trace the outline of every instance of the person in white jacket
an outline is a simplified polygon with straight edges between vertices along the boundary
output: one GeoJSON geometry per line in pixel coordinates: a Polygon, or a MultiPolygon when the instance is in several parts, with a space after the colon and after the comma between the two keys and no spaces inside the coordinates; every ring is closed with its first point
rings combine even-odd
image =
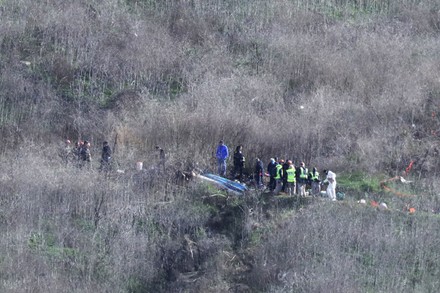
{"type": "Polygon", "coordinates": [[[336,174],[333,172],[328,170],[324,170],[324,174],[326,174],[326,178],[324,182],[324,183],[328,183],[328,186],[326,192],[329,199],[333,201],[336,201],[336,174]]]}

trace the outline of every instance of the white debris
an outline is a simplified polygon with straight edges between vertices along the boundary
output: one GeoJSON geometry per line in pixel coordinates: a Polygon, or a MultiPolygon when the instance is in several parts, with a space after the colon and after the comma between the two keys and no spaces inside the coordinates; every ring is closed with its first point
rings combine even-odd
{"type": "Polygon", "coordinates": [[[379,207],[378,207],[380,211],[383,211],[388,209],[387,205],[385,204],[387,203],[382,203],[384,202],[380,203],[379,207]]]}

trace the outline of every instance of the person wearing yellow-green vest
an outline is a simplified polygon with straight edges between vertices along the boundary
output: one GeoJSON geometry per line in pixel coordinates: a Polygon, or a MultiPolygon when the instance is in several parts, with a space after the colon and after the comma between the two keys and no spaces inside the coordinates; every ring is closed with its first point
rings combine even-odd
{"type": "Polygon", "coordinates": [[[301,162],[299,167],[298,167],[296,171],[297,187],[297,191],[299,195],[299,196],[304,197],[306,196],[306,187],[308,176],[308,171],[306,167],[304,162],[301,162]]]}
{"type": "Polygon", "coordinates": [[[276,172],[274,177],[275,181],[275,189],[273,193],[274,195],[278,195],[282,188],[282,184],[283,172],[282,165],[284,162],[284,160],[280,160],[275,167],[276,172]]]}
{"type": "Polygon", "coordinates": [[[289,196],[291,196],[296,193],[296,171],[294,166],[292,162],[290,161],[288,161],[289,165],[288,169],[286,170],[287,176],[287,181],[286,192],[287,192],[289,196]]]}
{"type": "Polygon", "coordinates": [[[320,194],[320,184],[321,180],[319,178],[319,172],[318,172],[316,167],[313,167],[312,171],[310,171],[308,175],[308,179],[311,184],[312,191],[312,195],[316,196],[320,194]]]}

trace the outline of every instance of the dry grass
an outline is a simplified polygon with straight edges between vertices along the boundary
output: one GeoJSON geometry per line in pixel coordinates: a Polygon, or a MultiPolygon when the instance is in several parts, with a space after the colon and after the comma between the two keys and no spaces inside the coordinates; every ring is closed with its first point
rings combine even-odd
{"type": "MultiPolygon", "coordinates": [[[[408,201],[424,212],[439,208],[438,191],[440,116],[439,46],[440,16],[437,1],[209,1],[54,1],[0,0],[0,163],[0,228],[2,232],[0,266],[0,291],[17,292],[148,292],[152,291],[171,292],[225,292],[228,288],[279,292],[358,291],[434,291],[438,286],[438,257],[434,248],[438,234],[436,216],[423,214],[412,217],[398,213],[385,213],[342,206],[317,205],[288,221],[279,221],[284,211],[275,209],[266,214],[267,203],[256,196],[248,202],[222,204],[202,203],[198,199],[211,191],[194,187],[176,187],[172,177],[148,174],[142,177],[133,173],[136,161],[143,161],[147,170],[156,164],[155,145],[160,145],[167,152],[169,173],[178,162],[184,167],[209,168],[211,156],[219,139],[224,139],[230,149],[243,144],[247,163],[259,156],[265,163],[274,155],[341,173],[400,175],[412,159],[416,161],[410,176],[424,196],[408,201]],[[57,153],[58,143],[66,138],[91,140],[93,161],[91,170],[86,171],[60,165],[57,153]],[[97,172],[101,141],[110,140],[117,168],[127,170],[127,174],[109,179],[97,172]],[[211,231],[220,225],[230,232],[211,231]],[[247,212],[251,206],[255,211],[252,216],[247,212]],[[275,214],[272,220],[265,219],[268,214],[275,214]],[[192,240],[198,249],[188,247],[192,240]],[[252,235],[255,227],[260,234],[252,235]]],[[[382,196],[399,210],[405,203],[382,196]]]]}

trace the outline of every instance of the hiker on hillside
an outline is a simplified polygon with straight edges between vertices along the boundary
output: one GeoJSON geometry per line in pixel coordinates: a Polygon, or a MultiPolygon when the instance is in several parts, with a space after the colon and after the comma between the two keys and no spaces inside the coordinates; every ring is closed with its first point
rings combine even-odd
{"type": "Polygon", "coordinates": [[[161,148],[159,146],[155,146],[156,150],[158,153],[158,171],[161,171],[161,168],[165,173],[165,159],[166,161],[165,155],[165,151],[161,148]]]}
{"type": "Polygon", "coordinates": [[[262,161],[258,158],[256,158],[254,173],[254,179],[256,187],[259,188],[263,186],[263,180],[264,166],[262,161]]]}
{"type": "Polygon", "coordinates": [[[274,178],[276,174],[276,162],[274,158],[271,158],[269,163],[267,167],[267,172],[269,175],[269,182],[268,186],[270,191],[273,191],[275,188],[275,180],[274,178]]]}
{"type": "Polygon", "coordinates": [[[233,157],[234,161],[233,179],[237,179],[240,181],[242,181],[243,177],[243,172],[245,160],[245,158],[242,152],[243,147],[241,146],[243,145],[238,145],[240,146],[237,146],[233,157]]]}
{"type": "Polygon", "coordinates": [[[328,186],[326,191],[328,198],[332,201],[336,201],[336,174],[333,172],[329,170],[323,170],[324,174],[326,174],[326,178],[324,181],[324,183],[328,183],[328,186]]]}
{"type": "Polygon", "coordinates": [[[283,173],[283,169],[282,165],[284,162],[284,160],[280,160],[277,164],[276,162],[275,173],[275,177],[274,175],[275,183],[275,189],[273,193],[274,195],[278,195],[282,188],[283,173]]]}
{"type": "Polygon", "coordinates": [[[218,166],[218,174],[223,177],[227,176],[226,175],[226,167],[227,169],[226,161],[229,156],[229,154],[228,147],[224,144],[223,140],[220,140],[218,146],[217,145],[216,155],[218,166]]]}
{"type": "Polygon", "coordinates": [[[321,190],[320,189],[320,184],[321,182],[319,178],[319,172],[318,172],[316,167],[313,167],[312,171],[310,171],[308,175],[308,179],[311,185],[312,193],[313,196],[319,195],[321,190]]]}
{"type": "Polygon", "coordinates": [[[286,188],[285,190],[288,194],[290,196],[294,195],[296,192],[296,172],[295,167],[292,162],[292,161],[288,160],[289,165],[288,169],[286,171],[286,188]]]}
{"type": "Polygon", "coordinates": [[[80,148],[79,153],[80,168],[86,165],[90,166],[91,161],[90,144],[88,141],[84,141],[80,148]]]}
{"type": "Polygon", "coordinates": [[[308,171],[306,167],[304,162],[301,162],[299,167],[298,167],[296,171],[297,191],[299,195],[299,196],[304,197],[306,196],[306,187],[308,175],[308,171]]]}
{"type": "Polygon", "coordinates": [[[100,170],[105,171],[109,171],[111,165],[110,165],[112,153],[111,149],[108,142],[104,140],[103,145],[101,157],[101,163],[100,170]]]}

